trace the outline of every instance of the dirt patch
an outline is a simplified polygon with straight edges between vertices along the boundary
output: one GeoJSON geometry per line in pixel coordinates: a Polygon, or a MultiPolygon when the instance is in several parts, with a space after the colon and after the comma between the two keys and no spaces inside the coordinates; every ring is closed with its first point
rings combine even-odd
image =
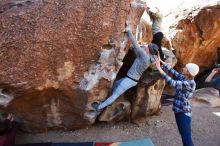
{"type": "MultiPolygon", "coordinates": [[[[146,137],[151,138],[155,146],[180,146],[182,145],[180,136],[177,129],[174,116],[171,105],[163,106],[160,113],[156,116],[154,116],[146,122],[146,124],[141,127],[131,123],[127,122],[123,122],[113,125],[108,124],[104,123],[99,123],[89,128],[66,132],[62,131],[52,131],[47,133],[35,134],[30,134],[20,133],[17,135],[16,144],[32,143],[47,142],[78,142],[101,141],[123,141],[142,138],[146,137]]],[[[193,108],[192,133],[195,146],[220,146],[220,138],[219,140],[220,130],[219,126],[220,124],[220,117],[216,116],[211,112],[220,112],[220,108],[202,107],[195,106],[193,108]]]]}

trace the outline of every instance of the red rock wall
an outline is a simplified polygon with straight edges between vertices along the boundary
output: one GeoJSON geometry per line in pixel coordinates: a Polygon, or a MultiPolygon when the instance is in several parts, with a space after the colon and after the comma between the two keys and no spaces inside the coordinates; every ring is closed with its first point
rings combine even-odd
{"type": "Polygon", "coordinates": [[[177,33],[172,41],[173,48],[176,50],[176,56],[178,59],[178,66],[180,67],[189,62],[193,62],[198,64],[200,66],[201,70],[201,71],[212,66],[214,66],[214,64],[216,60],[216,50],[217,48],[220,44],[220,28],[219,30],[220,22],[220,11],[219,7],[215,6],[211,6],[213,7],[208,7],[202,8],[198,14],[194,17],[192,17],[190,13],[189,13],[187,18],[180,21],[179,22],[176,28],[181,31],[177,33]]]}
{"type": "MultiPolygon", "coordinates": [[[[23,119],[27,130],[32,131],[41,131],[56,128],[74,129],[84,127],[90,124],[83,116],[86,102],[105,98],[117,71],[120,69],[125,52],[125,47],[127,43],[124,32],[126,20],[131,20],[133,27],[136,27],[143,12],[143,8],[135,7],[131,7],[131,0],[103,0],[99,1],[95,0],[29,0],[25,1],[3,0],[0,3],[0,66],[0,73],[1,103],[2,109],[12,112],[23,119]]],[[[138,0],[133,3],[143,3],[138,0]]]]}

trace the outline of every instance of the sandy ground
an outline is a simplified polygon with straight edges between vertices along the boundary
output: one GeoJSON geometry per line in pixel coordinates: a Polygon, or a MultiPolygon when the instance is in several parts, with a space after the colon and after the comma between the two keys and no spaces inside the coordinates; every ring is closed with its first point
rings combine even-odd
{"type": "MultiPolygon", "coordinates": [[[[103,141],[114,141],[112,142],[121,141],[131,140],[138,139],[147,137],[152,140],[155,146],[180,146],[182,145],[180,136],[178,132],[173,113],[171,109],[171,105],[169,104],[167,105],[163,105],[160,113],[156,116],[154,116],[146,122],[146,124],[140,127],[134,124],[127,122],[123,122],[112,125],[104,123],[99,123],[87,129],[83,129],[79,130],[66,132],[62,131],[53,131],[46,133],[36,134],[32,134],[18,133],[16,140],[16,144],[34,143],[47,142],[80,142],[103,141]]],[[[203,107],[193,106],[192,133],[195,146],[220,146],[220,117],[216,116],[211,112],[220,112],[220,108],[203,107]]]]}

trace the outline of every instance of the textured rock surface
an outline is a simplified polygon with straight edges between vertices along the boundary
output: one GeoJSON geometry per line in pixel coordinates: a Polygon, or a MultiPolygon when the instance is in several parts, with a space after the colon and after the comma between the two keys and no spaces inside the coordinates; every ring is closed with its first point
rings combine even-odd
{"type": "Polygon", "coordinates": [[[151,42],[153,37],[152,36],[151,27],[150,23],[149,23],[143,19],[141,19],[140,23],[138,25],[137,34],[137,38],[139,42],[151,42]]]}
{"type": "Polygon", "coordinates": [[[219,5],[215,6],[205,7],[203,8],[198,10],[194,10],[190,12],[187,13],[183,11],[182,13],[186,13],[186,17],[184,19],[180,20],[178,24],[176,25],[175,29],[179,30],[178,31],[172,41],[173,48],[176,50],[176,54],[178,61],[178,66],[181,66],[180,67],[184,64],[191,62],[197,63],[200,67],[201,71],[211,66],[214,66],[214,63],[216,59],[216,49],[218,45],[219,47],[220,41],[220,34],[219,36],[220,31],[219,27],[220,23],[220,12],[219,5]],[[195,16],[193,15],[194,11],[200,11],[195,16]]]}
{"type": "MultiPolygon", "coordinates": [[[[123,98],[123,96],[119,98],[113,105],[108,107],[101,115],[98,120],[101,121],[112,123],[113,123],[123,120],[130,120],[131,108],[131,103],[127,100],[123,98]]],[[[124,96],[126,96],[125,94],[124,96]]]]}
{"type": "Polygon", "coordinates": [[[197,106],[207,106],[216,107],[220,107],[220,99],[218,90],[217,90],[213,88],[202,88],[200,89],[199,89],[195,91],[191,100],[192,105],[197,106]]]}
{"type": "Polygon", "coordinates": [[[94,0],[0,0],[0,62],[0,85],[1,91],[0,98],[0,103],[3,110],[9,111],[24,119],[26,130],[32,131],[44,131],[56,128],[74,129],[84,127],[93,123],[84,117],[87,102],[105,98],[116,75],[122,64],[122,60],[126,52],[126,48],[127,40],[124,33],[126,19],[129,20],[133,28],[136,28],[144,9],[139,7],[144,2],[133,0],[131,9],[131,0],[119,1],[121,0],[102,0],[100,1],[94,0]]]}

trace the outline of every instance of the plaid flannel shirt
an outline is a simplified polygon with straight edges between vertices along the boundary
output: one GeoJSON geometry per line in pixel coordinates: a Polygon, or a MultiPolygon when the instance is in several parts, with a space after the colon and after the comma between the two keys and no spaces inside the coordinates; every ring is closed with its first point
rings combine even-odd
{"type": "Polygon", "coordinates": [[[166,80],[167,84],[175,88],[176,90],[175,97],[173,103],[173,111],[176,113],[183,113],[186,115],[191,117],[191,110],[190,103],[189,99],[191,98],[196,87],[196,84],[194,80],[186,80],[184,76],[176,71],[170,66],[166,64],[165,67],[166,70],[173,75],[174,79],[173,79],[170,77],[165,73],[162,74],[162,77],[166,80]]]}

